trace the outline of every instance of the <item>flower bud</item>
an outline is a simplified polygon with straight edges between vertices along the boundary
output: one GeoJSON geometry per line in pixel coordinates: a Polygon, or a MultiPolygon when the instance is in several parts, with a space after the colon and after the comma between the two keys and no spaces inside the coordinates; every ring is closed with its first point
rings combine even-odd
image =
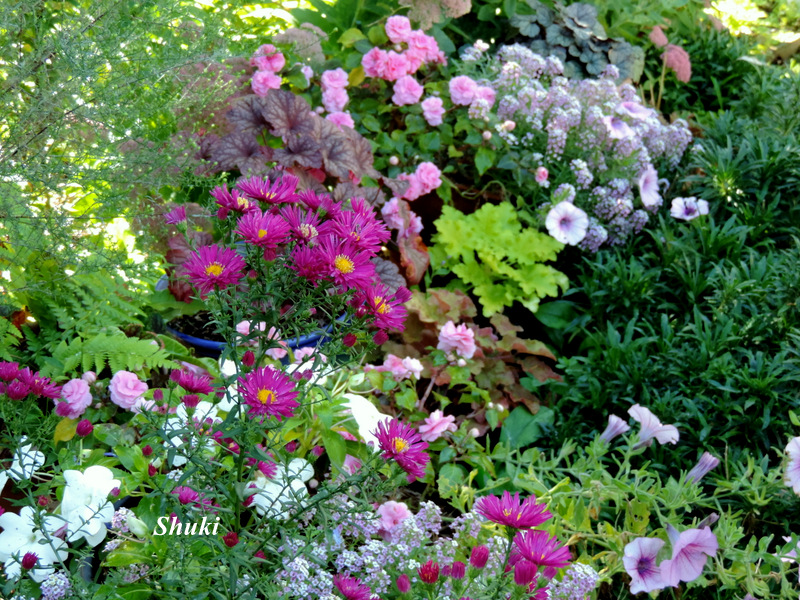
{"type": "Polygon", "coordinates": [[[489,550],[486,546],[480,545],[482,546],[477,546],[472,549],[469,561],[472,566],[478,569],[484,568],[488,560],[489,556],[489,550]]]}
{"type": "Polygon", "coordinates": [[[521,560],[514,566],[514,580],[517,585],[523,586],[527,586],[534,581],[537,573],[537,566],[529,561],[525,560],[521,560]]]}
{"type": "Polygon", "coordinates": [[[157,402],[161,402],[163,399],[163,390],[161,389],[155,389],[153,393],[153,399],[157,402]]]}
{"type": "Polygon", "coordinates": [[[76,427],[76,434],[81,437],[86,437],[93,432],[93,426],[91,422],[87,419],[83,419],[79,421],[76,427]]]}
{"type": "Polygon", "coordinates": [[[389,159],[389,161],[390,165],[395,166],[397,166],[399,163],[399,158],[396,156],[391,156],[389,159]]]}
{"type": "Polygon", "coordinates": [[[488,141],[492,139],[492,134],[490,131],[486,130],[482,132],[482,136],[483,140],[488,141]]]}
{"type": "Polygon", "coordinates": [[[439,577],[439,573],[440,569],[439,564],[431,560],[430,560],[418,569],[418,574],[421,580],[425,583],[432,584],[436,583],[439,577]]]}
{"type": "Polygon", "coordinates": [[[224,544],[230,548],[236,546],[239,542],[239,538],[236,532],[232,531],[223,536],[223,540],[224,544]]]}
{"type": "Polygon", "coordinates": [[[126,519],[126,523],[130,531],[135,535],[141,537],[148,535],[150,531],[145,523],[138,518],[132,514],[129,514],[126,519]]]}
{"type": "Polygon", "coordinates": [[[346,347],[350,347],[354,346],[357,341],[357,337],[353,334],[351,333],[346,334],[343,339],[343,343],[346,347]]]}
{"type": "Polygon", "coordinates": [[[255,362],[255,356],[252,351],[248,350],[244,354],[242,358],[242,364],[247,367],[252,367],[255,362]]]}
{"type": "Polygon", "coordinates": [[[198,395],[194,394],[187,394],[182,397],[182,401],[184,405],[188,408],[195,408],[199,403],[199,399],[198,395]]]}
{"type": "Polygon", "coordinates": [[[33,569],[36,565],[38,561],[38,555],[33,552],[27,552],[23,557],[21,563],[22,569],[28,570],[33,569]]]}
{"type": "Polygon", "coordinates": [[[464,578],[466,573],[466,564],[460,561],[455,561],[451,567],[451,577],[455,579],[459,580],[464,578]]]}
{"type": "Polygon", "coordinates": [[[469,431],[469,435],[475,438],[479,437],[480,433],[478,429],[473,427],[469,431]]]}
{"type": "Polygon", "coordinates": [[[97,376],[95,372],[91,371],[86,371],[81,377],[81,379],[89,385],[91,385],[97,381],[97,376]]]}
{"type": "Polygon", "coordinates": [[[43,495],[40,495],[37,500],[37,504],[41,507],[45,507],[49,504],[50,500],[47,496],[43,495]]]}
{"type": "Polygon", "coordinates": [[[411,587],[410,579],[407,574],[402,574],[397,578],[396,583],[397,588],[400,593],[406,593],[410,591],[411,587]]]}
{"type": "Polygon", "coordinates": [[[143,456],[148,457],[152,455],[153,451],[152,447],[148,444],[142,448],[142,452],[143,456]]]}

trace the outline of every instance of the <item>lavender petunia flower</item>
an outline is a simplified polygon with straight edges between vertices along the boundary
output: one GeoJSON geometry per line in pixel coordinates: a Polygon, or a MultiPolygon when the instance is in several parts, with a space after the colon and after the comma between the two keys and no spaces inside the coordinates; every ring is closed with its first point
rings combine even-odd
{"type": "Polygon", "coordinates": [[[631,576],[630,594],[636,594],[640,592],[649,592],[665,587],[660,568],[656,563],[657,554],[665,544],[662,539],[638,538],[625,546],[623,560],[626,572],[631,576]]]}
{"type": "Polygon", "coordinates": [[[618,114],[630,116],[635,119],[642,120],[649,118],[655,114],[653,110],[645,107],[638,102],[630,101],[626,101],[617,106],[615,110],[618,114]]]}
{"type": "Polygon", "coordinates": [[[800,495],[800,437],[795,437],[790,441],[785,450],[789,457],[784,478],[785,484],[793,489],[796,494],[800,495]]]}
{"type": "Polygon", "coordinates": [[[648,409],[635,403],[628,411],[632,418],[641,424],[641,429],[639,435],[639,442],[633,447],[650,446],[654,437],[661,444],[671,443],[676,444],[679,439],[679,433],[676,427],[672,425],[663,425],[657,417],[648,409]]]}
{"type": "Polygon", "coordinates": [[[646,209],[652,209],[660,207],[662,203],[662,199],[659,193],[658,173],[652,165],[650,163],[640,174],[638,180],[638,185],[642,203],[646,209]]]}
{"type": "Polygon", "coordinates": [[[719,547],[716,535],[707,527],[700,529],[689,529],[682,532],[672,542],[672,558],[662,561],[660,565],[662,579],[665,584],[675,588],[680,582],[692,582],[700,576],[709,556],[715,555],[719,547]]]}
{"type": "Polygon", "coordinates": [[[607,443],[609,443],[618,436],[625,433],[630,430],[630,426],[621,418],[615,415],[610,415],[607,426],[603,433],[600,435],[600,439],[607,443]]]}
{"type": "Polygon", "coordinates": [[[673,217],[677,219],[689,221],[699,216],[708,214],[709,208],[707,201],[703,200],[698,200],[694,197],[683,198],[673,198],[670,213],[673,217]]]}
{"type": "Polygon", "coordinates": [[[610,138],[613,139],[625,139],[636,135],[632,128],[625,123],[622,119],[612,116],[605,116],[602,120],[605,125],[610,138]]]}
{"type": "Polygon", "coordinates": [[[718,466],[720,462],[719,459],[707,452],[704,452],[698,462],[689,472],[686,477],[686,482],[690,482],[692,481],[697,482],[712,470],[718,466]]]}
{"type": "Polygon", "coordinates": [[[549,212],[546,218],[545,224],[549,234],[554,238],[560,242],[571,245],[576,245],[583,240],[586,234],[589,223],[587,214],[582,210],[570,202],[565,200],[554,206],[549,212]]]}

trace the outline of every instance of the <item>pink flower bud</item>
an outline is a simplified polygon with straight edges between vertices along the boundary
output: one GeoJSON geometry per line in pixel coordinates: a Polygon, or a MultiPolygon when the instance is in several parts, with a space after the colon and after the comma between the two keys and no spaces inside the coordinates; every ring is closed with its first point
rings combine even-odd
{"type": "Polygon", "coordinates": [[[492,139],[492,134],[490,131],[486,130],[482,132],[482,138],[486,141],[488,141],[492,139]]]}
{"type": "Polygon", "coordinates": [[[91,422],[87,419],[83,419],[76,425],[76,434],[81,437],[86,437],[93,432],[93,426],[91,422]]]}
{"type": "Polygon", "coordinates": [[[399,158],[396,156],[391,156],[389,160],[390,165],[395,166],[397,166],[399,163],[399,158]]]}
{"type": "Polygon", "coordinates": [[[489,555],[489,550],[486,546],[477,546],[472,549],[469,561],[472,566],[478,569],[483,569],[488,561],[489,555]]]}
{"type": "Polygon", "coordinates": [[[406,593],[410,591],[411,587],[411,583],[408,575],[404,574],[398,577],[396,581],[397,590],[401,593],[406,593]]]}

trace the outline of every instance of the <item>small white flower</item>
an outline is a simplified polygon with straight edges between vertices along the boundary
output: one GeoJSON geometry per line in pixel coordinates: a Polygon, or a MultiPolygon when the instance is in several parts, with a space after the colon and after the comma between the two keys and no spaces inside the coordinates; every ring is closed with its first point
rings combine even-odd
{"type": "Polygon", "coordinates": [[[559,242],[575,246],[584,239],[589,224],[588,217],[584,211],[567,201],[562,201],[551,209],[546,218],[545,224],[549,234],[559,242]]]}
{"type": "Polygon", "coordinates": [[[673,198],[670,212],[673,217],[677,219],[690,221],[698,216],[708,214],[709,208],[707,201],[703,200],[698,200],[694,197],[680,198],[673,198]]]}

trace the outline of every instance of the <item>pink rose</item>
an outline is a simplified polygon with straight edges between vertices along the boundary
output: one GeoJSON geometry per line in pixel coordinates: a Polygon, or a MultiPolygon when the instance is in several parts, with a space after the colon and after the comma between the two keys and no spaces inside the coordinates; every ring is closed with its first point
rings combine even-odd
{"type": "Polygon", "coordinates": [[[347,73],[342,68],[338,68],[334,70],[326,70],[321,77],[321,84],[323,92],[330,89],[342,89],[346,88],[349,82],[347,73]]]}
{"type": "Polygon", "coordinates": [[[422,96],[424,89],[412,76],[406,75],[396,81],[394,85],[394,93],[391,99],[395,105],[400,106],[416,104],[422,96]]]}
{"type": "Polygon", "coordinates": [[[496,95],[495,91],[491,88],[487,86],[478,86],[475,91],[474,101],[483,100],[487,102],[489,107],[492,107],[494,104],[496,99],[496,95]]]}
{"type": "Polygon", "coordinates": [[[265,44],[259,48],[251,59],[250,64],[256,67],[260,70],[266,70],[275,73],[281,70],[285,65],[285,56],[280,52],[271,44],[265,44]]]}
{"type": "Polygon", "coordinates": [[[136,405],[138,401],[148,389],[148,385],[140,380],[135,374],[127,371],[118,371],[111,380],[109,386],[110,397],[112,402],[125,409],[131,409],[136,405]]]}
{"type": "Polygon", "coordinates": [[[82,379],[72,379],[62,386],[61,395],[64,401],[62,402],[56,401],[56,413],[60,416],[72,419],[78,419],[92,403],[92,396],[87,382],[82,379]]]}
{"type": "Polygon", "coordinates": [[[434,442],[446,432],[455,432],[457,428],[454,423],[455,419],[453,416],[444,416],[442,410],[435,410],[430,416],[426,418],[424,424],[419,426],[418,429],[421,439],[427,442],[434,442]]]}
{"type": "Polygon", "coordinates": [[[452,320],[446,323],[442,328],[439,334],[439,340],[437,348],[446,352],[454,351],[461,356],[467,359],[472,358],[476,349],[474,338],[474,332],[464,324],[456,326],[452,320]]]}
{"type": "Polygon", "coordinates": [[[410,35],[407,42],[410,51],[419,52],[424,58],[424,62],[439,62],[440,58],[440,51],[436,39],[420,30],[414,30],[410,35]]]}
{"type": "Polygon", "coordinates": [[[279,360],[285,357],[288,353],[288,344],[284,341],[280,341],[281,335],[281,331],[272,326],[266,335],[267,339],[277,341],[280,347],[272,347],[264,353],[274,359],[279,360]]]}
{"type": "Polygon", "coordinates": [[[89,385],[94,384],[97,380],[97,376],[95,372],[91,371],[86,371],[80,378],[89,385]]]}
{"type": "Polygon", "coordinates": [[[266,95],[270,89],[279,89],[282,81],[281,77],[276,75],[270,71],[264,70],[259,70],[252,76],[251,85],[254,94],[262,97],[266,95]]]}
{"type": "Polygon", "coordinates": [[[326,119],[332,122],[339,127],[340,131],[344,127],[354,128],[354,122],[351,116],[348,112],[333,112],[326,116],[326,119]]]}
{"type": "Polygon", "coordinates": [[[459,105],[470,105],[474,99],[478,87],[477,83],[467,76],[459,76],[452,79],[449,84],[449,90],[453,103],[459,105]]]}
{"type": "Polygon", "coordinates": [[[384,73],[383,71],[386,61],[386,52],[376,47],[374,47],[362,57],[362,66],[367,77],[374,77],[383,78],[384,73]]]}
{"type": "Polygon", "coordinates": [[[412,32],[411,24],[408,18],[404,16],[393,16],[388,18],[385,27],[386,34],[392,43],[398,44],[407,42],[412,32]]]}
{"type": "Polygon", "coordinates": [[[408,66],[408,74],[412,74],[418,71],[421,66],[425,63],[425,56],[423,52],[415,50],[407,50],[402,54],[406,59],[408,66]]]}
{"type": "Polygon", "coordinates": [[[444,122],[442,118],[445,112],[442,99],[437,97],[429,97],[421,103],[424,118],[429,125],[434,126],[440,125],[444,122]]]}
{"type": "Polygon", "coordinates": [[[422,195],[429,193],[441,186],[441,171],[432,162],[423,162],[418,166],[415,174],[420,184],[422,191],[422,195]]]}
{"type": "Polygon", "coordinates": [[[341,88],[332,88],[322,93],[322,101],[325,108],[330,113],[343,111],[343,110],[349,99],[347,92],[341,88]]]}
{"type": "Polygon", "coordinates": [[[549,175],[548,170],[544,167],[541,166],[536,169],[535,174],[535,179],[537,183],[541,184],[547,182],[549,175]]]}
{"type": "Polygon", "coordinates": [[[398,175],[397,179],[408,181],[409,185],[404,193],[403,192],[402,198],[407,200],[412,201],[418,198],[422,195],[422,187],[416,174],[406,174],[405,173],[398,175]]]}
{"type": "Polygon", "coordinates": [[[390,51],[385,56],[382,78],[388,81],[395,81],[408,74],[409,70],[409,65],[407,59],[403,54],[399,54],[394,51],[390,51]]]}
{"type": "MultiPolygon", "coordinates": [[[[403,217],[400,212],[401,208],[400,204],[401,200],[393,197],[390,201],[386,202],[382,208],[381,212],[384,221],[390,229],[394,229],[398,230],[398,239],[414,236],[421,232],[423,228],[421,218],[412,211],[406,207],[410,220],[407,228],[403,217]]],[[[407,207],[408,205],[404,202],[407,207]]]]}
{"type": "Polygon", "coordinates": [[[345,458],[343,466],[343,470],[352,476],[356,472],[361,468],[362,464],[360,460],[348,454],[347,454],[345,458]]]}
{"type": "Polygon", "coordinates": [[[406,504],[401,502],[387,501],[378,507],[377,512],[380,517],[380,528],[386,532],[390,532],[399,524],[411,516],[411,513],[406,504]]]}

